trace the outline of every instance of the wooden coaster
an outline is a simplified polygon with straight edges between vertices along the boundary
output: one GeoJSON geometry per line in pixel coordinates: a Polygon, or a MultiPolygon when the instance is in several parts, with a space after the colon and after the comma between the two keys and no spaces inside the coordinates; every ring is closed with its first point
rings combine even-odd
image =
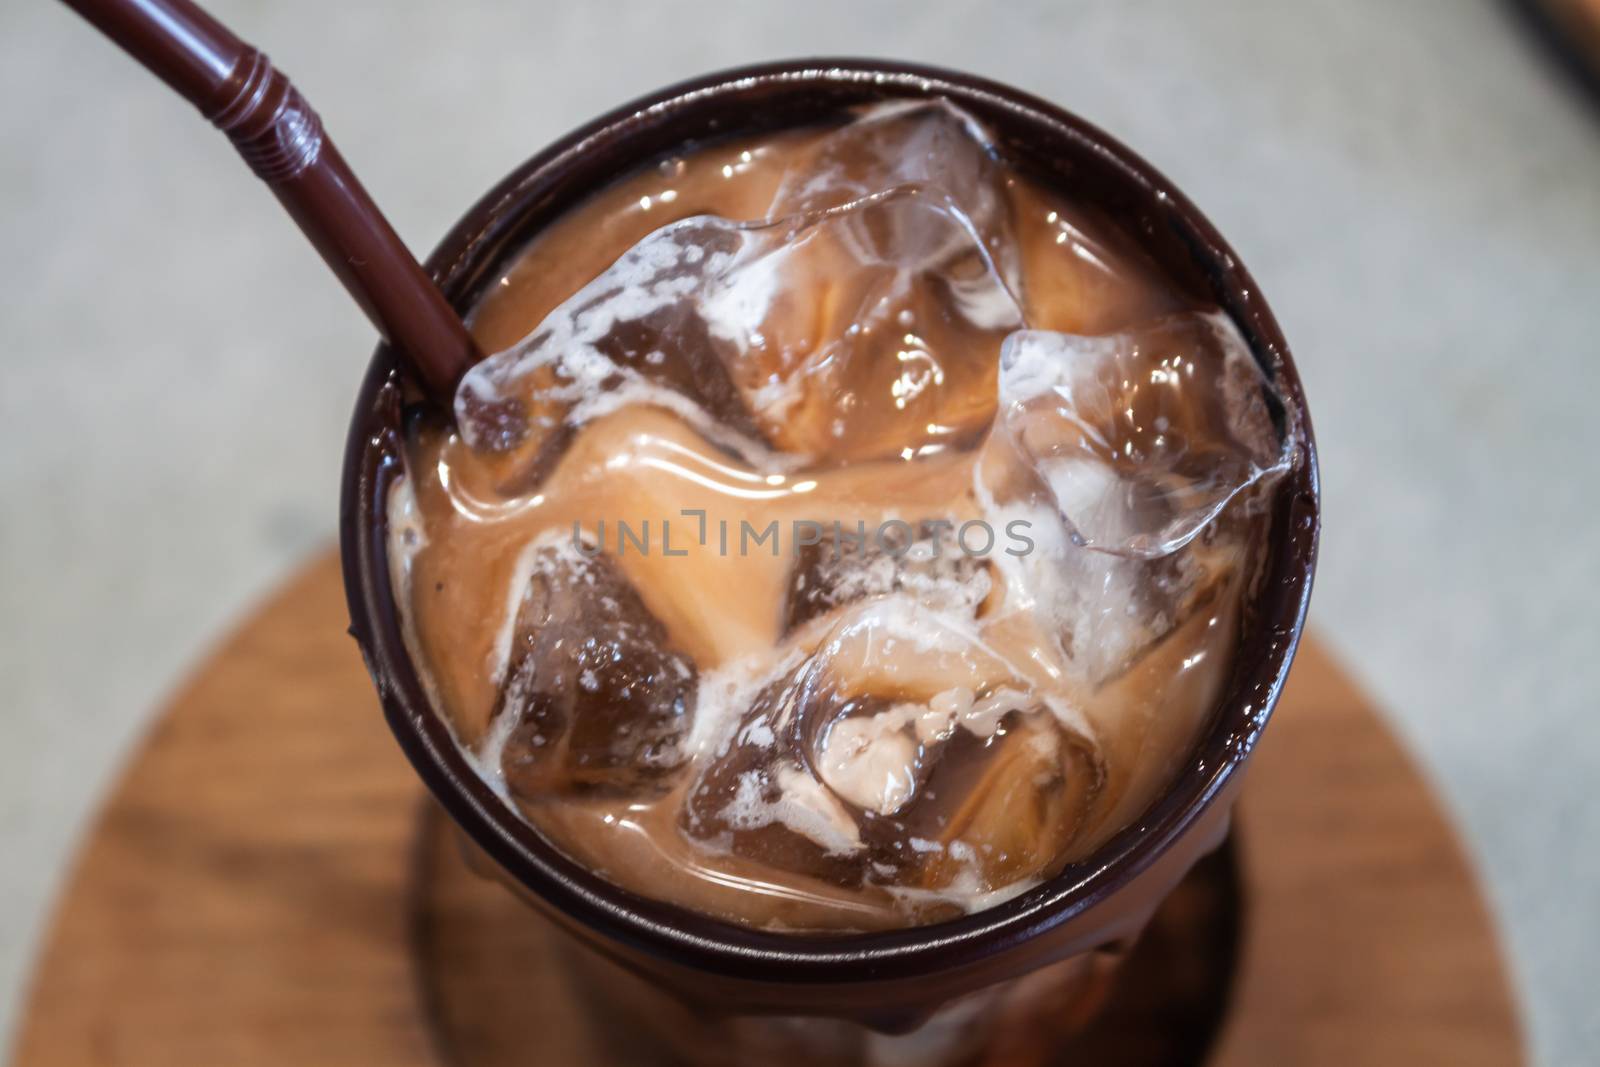
{"type": "MultiPolygon", "coordinates": [[[[461,1011],[460,991],[548,976],[550,996],[521,999],[514,1027],[531,1065],[595,1064],[596,1048],[536,939],[507,938],[497,920],[510,898],[461,874],[412,772],[388,735],[346,624],[337,563],[328,556],[297,577],[204,663],[160,719],[109,800],[78,861],[40,958],[14,1061],[20,1067],[48,1065],[455,1065],[485,1067],[506,1050],[506,1012],[461,1011]]],[[[1190,908],[1158,932],[1178,939],[1161,956],[1234,977],[1209,1065],[1520,1064],[1521,1042],[1492,928],[1460,851],[1421,780],[1365,701],[1312,640],[1305,645],[1261,751],[1253,759],[1231,851],[1206,864],[1164,913],[1190,908]],[[1223,951],[1182,933],[1235,921],[1242,907],[1236,969],[1223,951]]],[[[1217,1010],[1163,996],[1141,1006],[1131,966],[1100,1036],[1148,1062],[1195,1062],[1217,1010]],[[1198,1026],[1178,1051],[1150,1041],[1152,1027],[1198,1026]]]]}

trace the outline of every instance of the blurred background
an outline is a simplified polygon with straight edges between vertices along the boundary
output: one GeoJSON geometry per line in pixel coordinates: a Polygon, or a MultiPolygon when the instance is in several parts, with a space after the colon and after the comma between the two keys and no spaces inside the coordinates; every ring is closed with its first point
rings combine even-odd
{"type": "MultiPolygon", "coordinates": [[[[678,79],[743,62],[808,54],[874,54],[960,68],[1011,83],[1076,111],[1131,145],[1181,186],[1225,233],[1261,283],[1296,352],[1321,443],[1326,525],[1312,623],[1375,697],[1444,798],[1484,879],[1509,955],[1536,1062],[1591,1063],[1600,1033],[1593,992],[1600,981],[1600,489],[1594,444],[1600,381],[1600,109],[1500,0],[1251,0],[1006,3],[883,2],[542,4],[213,0],[211,8],[294,77],[403,236],[424,254],[470,202],[516,163],[593,114],[678,79]]],[[[10,1041],[28,968],[80,834],[164,696],[268,590],[335,539],[337,468],[352,397],[375,337],[343,292],[218,133],[62,7],[38,2],[0,7],[0,337],[0,684],[5,706],[0,765],[0,1048],[10,1041]]]]}

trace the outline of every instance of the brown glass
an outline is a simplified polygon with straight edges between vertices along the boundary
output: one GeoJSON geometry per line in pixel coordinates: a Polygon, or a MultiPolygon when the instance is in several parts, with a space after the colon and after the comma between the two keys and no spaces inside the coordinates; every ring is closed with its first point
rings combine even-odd
{"type": "Polygon", "coordinates": [[[1159,902],[1198,858],[1221,842],[1244,766],[1277,700],[1300,636],[1311,588],[1319,524],[1317,469],[1309,415],[1286,343],[1256,284],[1217,232],[1169,181],[1105,133],[1042,100],[969,75],[876,61],[814,60],[745,68],[679,85],[620,108],[576,130],[522,165],[471,208],[426,263],[455,307],[469,310],[541,229],[606,183],[659,158],[711,140],[836,120],[846,108],[887,99],[945,96],[986,124],[1005,162],[1075,202],[1100,209],[1144,247],[1180,289],[1232,316],[1300,427],[1292,470],[1271,488],[1270,525],[1260,577],[1248,595],[1236,654],[1217,708],[1187,761],[1155,804],[1091,856],[1016,899],[954,921],[890,932],[836,936],[778,934],[734,925],[622,890],[567,859],[491,792],[460,753],[441,714],[431,706],[402,637],[387,557],[386,494],[402,467],[401,432],[408,411],[425,401],[386,344],[375,352],[356,404],[342,479],[341,538],[352,631],[367,661],[392,730],[423,780],[465,833],[533,906],[588,948],[707,1015],[777,1015],[842,1019],[883,1031],[904,1032],[955,998],[1133,938],[1159,902]]]}

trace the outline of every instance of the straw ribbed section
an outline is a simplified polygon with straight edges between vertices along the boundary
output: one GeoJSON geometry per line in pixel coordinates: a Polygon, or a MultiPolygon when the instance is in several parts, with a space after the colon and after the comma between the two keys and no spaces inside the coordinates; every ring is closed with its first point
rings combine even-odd
{"type": "Polygon", "coordinates": [[[230,138],[253,171],[267,183],[289,181],[316,162],[325,140],[320,118],[282,73],[274,68],[265,54],[249,48],[229,75],[231,91],[227,101],[206,117],[230,138]]]}

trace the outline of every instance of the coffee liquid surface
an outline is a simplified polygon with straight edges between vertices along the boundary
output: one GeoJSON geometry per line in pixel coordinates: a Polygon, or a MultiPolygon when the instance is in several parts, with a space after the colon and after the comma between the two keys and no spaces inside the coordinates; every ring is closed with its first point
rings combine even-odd
{"type": "Polygon", "coordinates": [[[490,358],[463,382],[454,423],[421,414],[408,427],[407,473],[390,498],[393,574],[410,642],[439,706],[486,779],[563,853],[630,891],[757,927],[820,933],[926,923],[979,909],[1035,886],[1139,816],[1183,760],[1221,690],[1261,534],[1261,489],[1283,467],[1288,435],[1272,421],[1274,397],[1229,321],[1184,297],[1115,226],[1000,164],[977,123],[945,104],[880,107],[844,123],[698,148],[606,187],[541,233],[476,309],[471,328],[490,358]]]}

